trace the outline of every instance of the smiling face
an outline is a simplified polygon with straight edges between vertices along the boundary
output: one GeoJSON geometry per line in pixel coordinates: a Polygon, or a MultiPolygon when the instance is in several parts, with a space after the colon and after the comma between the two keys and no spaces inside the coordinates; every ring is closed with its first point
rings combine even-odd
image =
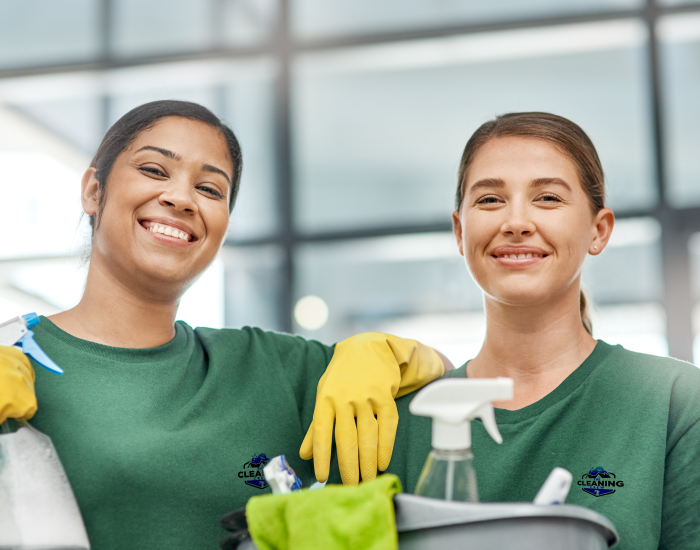
{"type": "MultiPolygon", "coordinates": [[[[219,131],[205,123],[180,117],[168,117],[160,120],[151,128],[140,133],[126,150],[117,157],[109,176],[98,224],[94,233],[91,264],[97,263],[124,284],[165,299],[177,299],[215,257],[226,235],[229,218],[228,203],[233,167],[226,141],[219,131]]],[[[94,169],[89,169],[83,181],[83,206],[87,215],[95,215],[98,210],[99,196],[98,185],[94,178],[94,169]]]]}
{"type": "Polygon", "coordinates": [[[609,238],[614,218],[609,208],[593,213],[590,200],[583,188],[575,164],[546,140],[518,137],[500,137],[489,140],[476,153],[463,182],[464,199],[459,211],[453,214],[454,230],[460,252],[464,257],[470,272],[489,300],[509,305],[532,306],[559,301],[563,295],[572,294],[578,299],[581,272],[586,255],[601,253],[609,238]]]}

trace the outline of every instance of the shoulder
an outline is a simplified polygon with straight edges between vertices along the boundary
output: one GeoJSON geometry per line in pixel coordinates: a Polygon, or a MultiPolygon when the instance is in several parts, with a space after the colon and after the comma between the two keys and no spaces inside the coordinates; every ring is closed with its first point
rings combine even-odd
{"type": "Polygon", "coordinates": [[[332,355],[334,346],[328,346],[314,340],[308,340],[300,336],[266,330],[256,327],[245,326],[241,328],[230,328],[216,329],[203,327],[191,328],[185,323],[178,321],[184,329],[192,331],[205,347],[231,346],[249,349],[253,348],[265,353],[279,355],[283,358],[299,353],[319,353],[323,355],[332,355]]]}
{"type": "Polygon", "coordinates": [[[672,358],[662,357],[630,351],[620,346],[610,346],[611,351],[604,361],[597,378],[597,383],[605,383],[605,379],[617,384],[619,396],[626,394],[643,401],[649,414],[655,409],[664,410],[668,416],[668,435],[670,443],[684,434],[688,429],[700,421],[700,369],[691,363],[672,358]]]}
{"type": "Polygon", "coordinates": [[[696,390],[700,390],[700,369],[691,363],[668,357],[663,357],[631,351],[619,345],[613,346],[601,341],[600,345],[607,347],[608,352],[603,362],[605,374],[616,374],[620,376],[627,377],[632,381],[650,387],[660,384],[665,385],[673,384],[681,381],[696,390]]]}

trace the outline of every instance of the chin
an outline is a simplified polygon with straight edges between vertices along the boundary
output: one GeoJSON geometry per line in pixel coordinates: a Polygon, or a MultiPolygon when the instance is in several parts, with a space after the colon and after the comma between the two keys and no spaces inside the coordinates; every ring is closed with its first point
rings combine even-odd
{"type": "Polygon", "coordinates": [[[151,281],[160,286],[167,286],[172,285],[176,287],[184,285],[189,286],[190,282],[198,276],[205,269],[202,269],[193,274],[193,269],[189,266],[183,266],[182,263],[172,263],[171,262],[155,264],[151,263],[143,266],[142,271],[148,281],[151,281]]]}
{"type": "Polygon", "coordinates": [[[542,305],[550,301],[557,293],[552,291],[552,287],[544,284],[533,287],[522,287],[518,288],[510,287],[484,290],[487,297],[496,302],[504,305],[520,307],[530,307],[542,305]]]}

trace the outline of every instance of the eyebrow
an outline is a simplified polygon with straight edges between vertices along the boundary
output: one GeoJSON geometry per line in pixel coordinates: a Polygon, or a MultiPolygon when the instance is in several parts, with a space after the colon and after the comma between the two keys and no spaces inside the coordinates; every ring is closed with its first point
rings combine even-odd
{"type": "Polygon", "coordinates": [[[571,186],[560,178],[553,177],[555,178],[540,178],[536,179],[531,182],[531,187],[540,187],[548,185],[559,185],[565,188],[569,191],[571,191],[571,186]]]}
{"type": "MultiPolygon", "coordinates": [[[[171,159],[176,160],[181,160],[181,156],[174,152],[166,149],[154,146],[147,145],[140,148],[137,153],[144,150],[150,150],[155,151],[171,159]]],[[[214,166],[207,164],[202,165],[202,170],[212,173],[216,173],[224,176],[229,184],[230,186],[232,183],[230,176],[224,171],[214,166]]]]}
{"type": "MultiPolygon", "coordinates": [[[[504,188],[506,184],[504,180],[500,178],[485,178],[474,183],[469,190],[470,193],[479,188],[504,188]]],[[[550,185],[559,185],[571,191],[571,186],[560,178],[555,177],[553,178],[537,178],[530,183],[530,187],[535,188],[550,185]]]]}
{"type": "Polygon", "coordinates": [[[181,160],[181,156],[172,151],[158,147],[154,146],[147,145],[142,147],[135,152],[140,152],[144,150],[150,150],[158,152],[167,157],[174,160],[181,160]]]}
{"type": "Polygon", "coordinates": [[[229,184],[230,186],[232,183],[231,179],[229,176],[226,172],[214,166],[208,164],[204,164],[202,167],[203,170],[212,173],[216,173],[224,176],[229,184]]]}
{"type": "Polygon", "coordinates": [[[500,178],[486,178],[476,182],[469,188],[469,193],[475,192],[473,191],[480,188],[504,188],[506,184],[504,180],[500,178]]]}

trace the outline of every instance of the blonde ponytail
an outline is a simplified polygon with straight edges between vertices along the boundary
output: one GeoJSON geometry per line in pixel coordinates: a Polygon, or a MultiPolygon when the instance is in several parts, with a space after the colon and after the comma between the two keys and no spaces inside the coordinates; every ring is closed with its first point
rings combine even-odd
{"type": "Polygon", "coordinates": [[[591,306],[591,302],[590,298],[587,293],[583,287],[581,287],[580,292],[580,313],[582,322],[585,329],[592,337],[592,331],[591,306]]]}

